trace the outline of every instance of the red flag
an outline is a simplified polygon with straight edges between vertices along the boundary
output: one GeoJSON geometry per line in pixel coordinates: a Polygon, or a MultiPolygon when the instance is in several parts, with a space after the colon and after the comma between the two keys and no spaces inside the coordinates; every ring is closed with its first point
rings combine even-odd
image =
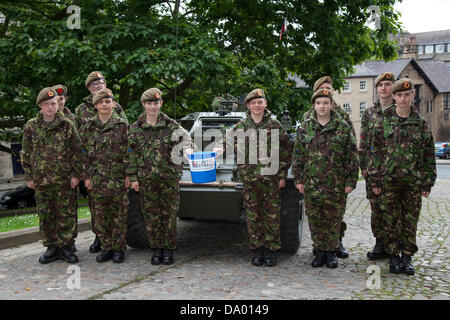
{"type": "Polygon", "coordinates": [[[282,30],[281,28],[280,37],[280,41],[281,41],[283,33],[286,31],[286,26],[287,24],[286,17],[283,21],[282,30]]]}

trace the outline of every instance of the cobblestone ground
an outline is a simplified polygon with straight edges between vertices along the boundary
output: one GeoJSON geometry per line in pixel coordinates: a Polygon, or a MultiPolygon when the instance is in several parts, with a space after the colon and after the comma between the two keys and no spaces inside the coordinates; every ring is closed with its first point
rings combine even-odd
{"type": "Polygon", "coordinates": [[[349,197],[345,220],[348,226],[344,243],[350,254],[349,259],[340,259],[338,269],[313,269],[310,265],[312,259],[310,234],[305,220],[302,244],[296,255],[281,255],[279,265],[273,268],[255,267],[250,264],[251,254],[247,248],[245,226],[241,224],[178,221],[178,249],[175,253],[175,264],[171,266],[154,266],[150,264],[151,250],[128,249],[124,264],[105,263],[101,264],[95,263],[95,254],[88,253],[88,248],[94,237],[90,231],[80,233],[77,239],[79,263],[73,266],[61,261],[45,265],[39,264],[38,258],[45,250],[39,242],[9,249],[0,250],[0,299],[247,299],[450,299],[449,276],[449,253],[448,223],[450,216],[450,181],[439,180],[433,189],[429,199],[424,199],[418,231],[419,252],[412,258],[417,271],[415,276],[389,274],[387,260],[373,262],[367,261],[366,254],[373,246],[374,241],[370,228],[370,208],[366,199],[364,182],[359,182],[357,188],[349,197]],[[380,267],[380,289],[370,289],[377,283],[367,280],[374,275],[366,272],[371,265],[380,267]],[[78,269],[80,276],[79,290],[75,281],[78,269]]]}

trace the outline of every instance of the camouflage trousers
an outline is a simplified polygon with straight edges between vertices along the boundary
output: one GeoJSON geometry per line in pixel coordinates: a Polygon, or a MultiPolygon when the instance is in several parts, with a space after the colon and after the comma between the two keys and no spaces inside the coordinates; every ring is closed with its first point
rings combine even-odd
{"type": "Polygon", "coordinates": [[[280,190],[278,187],[278,181],[274,180],[263,179],[263,180],[248,182],[244,181],[243,200],[246,213],[246,219],[249,241],[249,246],[251,250],[261,247],[265,247],[272,251],[281,249],[280,226],[280,217],[281,199],[280,190]]]}
{"type": "Polygon", "coordinates": [[[342,195],[337,196],[335,193],[325,193],[318,197],[311,197],[307,195],[305,197],[305,210],[308,217],[308,222],[314,249],[331,252],[339,249],[343,215],[345,211],[345,200],[346,196],[342,195]]]}
{"type": "Polygon", "coordinates": [[[43,240],[43,245],[47,247],[53,245],[59,247],[66,245],[73,245],[77,230],[77,189],[72,189],[69,183],[65,185],[56,185],[41,187],[37,186],[35,192],[35,200],[36,198],[40,230],[43,240]]]}
{"type": "Polygon", "coordinates": [[[394,255],[405,254],[412,255],[418,251],[416,240],[417,228],[422,202],[421,190],[407,190],[404,185],[390,185],[385,191],[384,203],[386,210],[383,214],[382,220],[385,227],[384,237],[385,251],[389,254],[394,255]]]}
{"type": "Polygon", "coordinates": [[[374,194],[367,179],[366,181],[366,198],[369,200],[371,208],[371,229],[373,234],[375,238],[382,238],[384,233],[383,215],[382,211],[384,198],[383,192],[379,195],[374,194]]]}
{"type": "Polygon", "coordinates": [[[94,233],[100,238],[102,250],[111,250],[124,251],[128,248],[125,240],[127,229],[128,195],[124,185],[117,184],[114,188],[111,188],[105,185],[99,187],[93,186],[93,190],[90,194],[91,199],[90,206],[92,209],[92,216],[94,220],[94,233]]]}
{"type": "Polygon", "coordinates": [[[180,200],[179,179],[158,179],[141,182],[139,180],[140,192],[141,209],[146,226],[147,236],[150,248],[163,248],[173,250],[177,249],[177,233],[176,226],[180,200]]]}

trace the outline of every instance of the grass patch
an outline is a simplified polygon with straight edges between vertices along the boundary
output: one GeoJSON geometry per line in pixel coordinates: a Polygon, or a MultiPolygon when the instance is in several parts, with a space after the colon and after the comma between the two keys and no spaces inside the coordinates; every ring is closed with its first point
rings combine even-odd
{"type": "MultiPolygon", "coordinates": [[[[0,218],[0,233],[10,231],[39,226],[39,221],[38,214],[34,213],[35,214],[31,214],[17,215],[18,216],[0,218]]],[[[90,218],[90,211],[88,207],[78,208],[78,219],[86,218],[90,218]]]]}

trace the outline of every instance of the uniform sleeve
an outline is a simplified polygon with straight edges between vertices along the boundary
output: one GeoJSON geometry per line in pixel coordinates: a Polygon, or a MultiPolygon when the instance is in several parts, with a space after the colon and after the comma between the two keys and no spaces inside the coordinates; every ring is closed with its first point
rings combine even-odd
{"type": "Polygon", "coordinates": [[[304,165],[307,160],[307,156],[306,147],[303,141],[303,136],[305,131],[303,129],[301,125],[297,130],[296,139],[294,145],[292,158],[292,162],[294,177],[294,185],[301,184],[305,184],[306,179],[304,169],[305,169],[304,165]]]}
{"type": "Polygon", "coordinates": [[[138,141],[136,133],[132,130],[131,129],[128,135],[128,141],[126,159],[126,174],[129,178],[131,183],[133,181],[138,181],[138,175],[137,177],[138,167],[137,154],[138,146],[138,141]]]}
{"type": "Polygon", "coordinates": [[[280,130],[279,162],[279,168],[277,176],[279,180],[286,179],[288,174],[288,170],[291,165],[292,159],[292,149],[293,147],[286,131],[281,125],[280,130]]]}
{"type": "Polygon", "coordinates": [[[382,175],[381,175],[384,158],[383,153],[384,142],[383,133],[383,123],[382,117],[377,120],[372,133],[373,135],[369,154],[368,171],[368,175],[370,178],[370,184],[371,188],[380,188],[382,185],[382,175]]]}
{"type": "Polygon", "coordinates": [[[352,132],[350,127],[349,129],[347,142],[346,145],[346,162],[345,166],[347,175],[346,177],[345,184],[346,187],[356,188],[358,177],[359,169],[358,152],[356,140],[355,136],[352,132]]]}
{"type": "Polygon", "coordinates": [[[127,122],[128,124],[128,120],[127,117],[120,104],[116,103],[114,110],[116,111],[120,118],[121,118],[127,122]]]}
{"type": "Polygon", "coordinates": [[[362,171],[367,170],[369,157],[370,144],[369,133],[370,135],[369,128],[369,113],[367,108],[365,111],[364,109],[363,115],[361,121],[361,130],[360,134],[359,153],[359,157],[360,167],[362,171]]]}
{"type": "Polygon", "coordinates": [[[70,133],[71,131],[70,143],[68,147],[72,150],[71,164],[72,170],[72,177],[76,177],[81,178],[83,173],[83,169],[82,164],[83,161],[82,156],[82,147],[80,135],[73,122],[70,122],[70,133]]]}
{"type": "Polygon", "coordinates": [[[436,173],[436,165],[435,150],[435,146],[433,137],[430,127],[425,123],[425,132],[424,137],[425,137],[423,167],[424,172],[423,191],[430,192],[435,182],[437,174],[436,173]]]}
{"type": "Polygon", "coordinates": [[[79,105],[75,110],[74,117],[75,121],[74,122],[76,127],[79,132],[81,131],[82,123],[81,118],[82,120],[81,111],[81,105],[79,105]]]}
{"type": "Polygon", "coordinates": [[[92,137],[89,131],[89,127],[88,124],[84,124],[86,125],[83,125],[80,131],[80,135],[82,148],[82,153],[81,157],[82,161],[82,178],[83,180],[90,179],[92,176],[92,159],[91,155],[93,151],[92,148],[91,141],[92,137]]]}
{"type": "Polygon", "coordinates": [[[32,169],[33,165],[31,160],[31,156],[34,151],[33,149],[32,138],[32,134],[30,126],[27,124],[24,129],[24,132],[22,142],[22,150],[20,151],[21,163],[23,170],[24,168],[26,182],[27,181],[33,180],[33,173],[32,169]]]}
{"type": "Polygon", "coordinates": [[[349,113],[344,110],[343,111],[343,117],[346,122],[349,126],[354,137],[356,137],[356,134],[353,123],[350,117],[349,113]]]}

